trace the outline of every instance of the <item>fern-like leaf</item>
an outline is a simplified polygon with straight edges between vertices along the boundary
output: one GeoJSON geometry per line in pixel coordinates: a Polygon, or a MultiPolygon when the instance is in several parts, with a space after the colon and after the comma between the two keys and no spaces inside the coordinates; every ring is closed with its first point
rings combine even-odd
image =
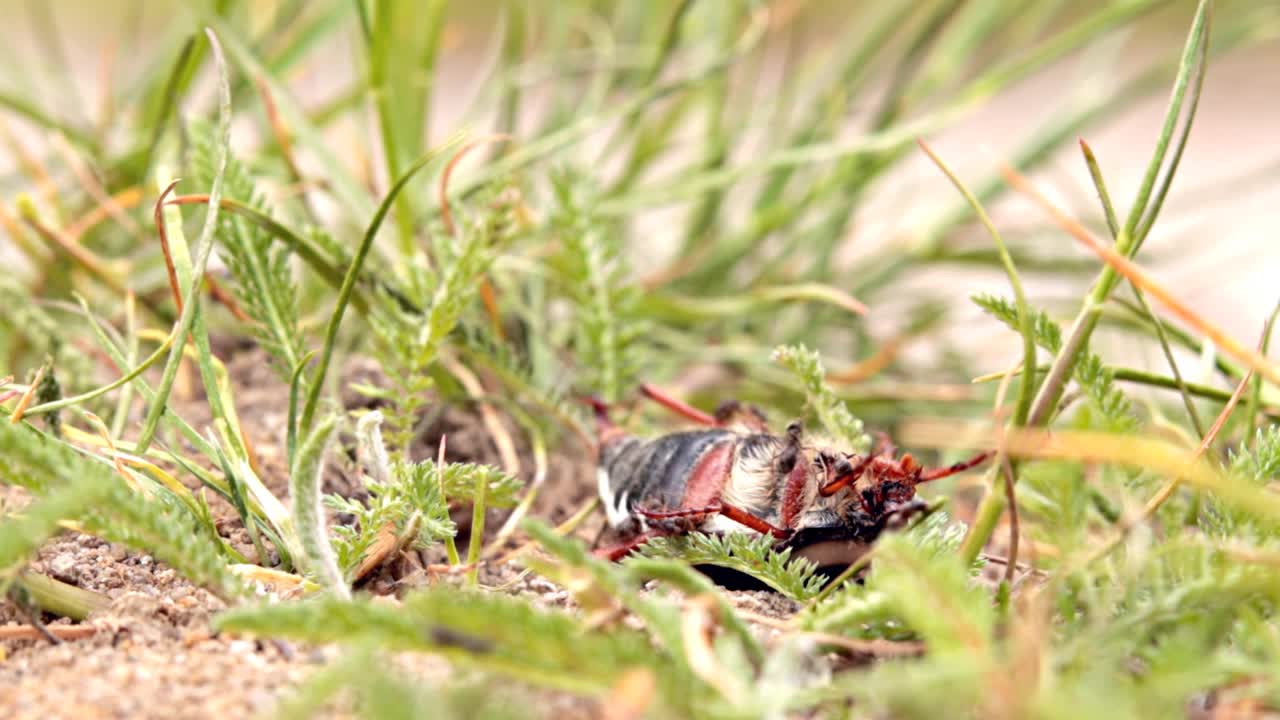
{"type": "Polygon", "coordinates": [[[468,593],[449,589],[431,589],[407,596],[401,607],[360,599],[345,601],[330,599],[229,610],[216,618],[215,626],[224,631],[248,632],[271,637],[285,637],[313,643],[341,642],[368,643],[390,650],[413,650],[440,653],[460,663],[558,689],[594,694],[608,690],[625,668],[646,667],[656,673],[671,672],[644,637],[635,631],[619,629],[606,633],[587,629],[581,621],[567,614],[540,610],[524,601],[493,594],[468,593]]]}
{"type": "Polygon", "coordinates": [[[841,400],[837,398],[825,380],[825,370],[818,354],[802,345],[779,347],[774,352],[773,359],[791,371],[802,383],[809,407],[818,417],[827,432],[856,452],[866,452],[870,446],[870,438],[864,431],[863,422],[852,414],[841,400]]]}
{"type": "MultiPolygon", "coordinates": [[[[914,630],[904,623],[893,598],[881,583],[882,569],[893,563],[877,550],[868,578],[864,585],[848,584],[834,593],[802,618],[806,627],[826,632],[845,632],[866,637],[900,639],[914,636],[914,630]]],[[[966,531],[965,524],[954,522],[945,512],[934,512],[907,531],[881,537],[880,543],[890,542],[911,548],[903,551],[926,562],[949,561],[956,556],[966,531]]]]}
{"type": "Polygon", "coordinates": [[[675,557],[692,565],[713,565],[739,571],[796,600],[805,600],[818,594],[827,578],[816,573],[816,565],[803,558],[791,559],[791,550],[775,551],[773,538],[739,533],[721,535],[691,533],[681,536],[654,538],[641,547],[641,557],[675,557]]]}
{"type": "MultiPolygon", "coordinates": [[[[291,253],[285,245],[274,242],[265,230],[232,213],[224,212],[219,215],[217,234],[221,256],[234,278],[233,292],[239,304],[255,322],[251,327],[260,344],[276,361],[275,366],[282,379],[288,381],[291,370],[296,367],[303,352],[302,338],[298,326],[298,298],[290,264],[291,253]]],[[[233,155],[229,155],[223,178],[226,196],[269,214],[269,209],[248,172],[233,155]]],[[[194,128],[195,141],[192,161],[198,181],[207,186],[212,183],[217,152],[217,136],[207,125],[194,128]]]]}
{"type": "Polygon", "coordinates": [[[447,503],[440,493],[441,483],[449,501],[473,502],[478,481],[486,485],[486,505],[493,507],[512,507],[522,486],[519,480],[491,466],[471,463],[447,463],[441,478],[434,461],[424,461],[419,463],[391,462],[389,481],[367,480],[370,496],[367,502],[333,496],[326,497],[327,504],[339,512],[352,514],[357,521],[354,526],[335,527],[334,545],[341,565],[348,574],[358,564],[376,540],[378,532],[390,522],[402,534],[412,522],[414,534],[413,547],[424,548],[456,534],[447,503]]]}
{"type": "Polygon", "coordinates": [[[67,519],[78,518],[109,494],[112,485],[97,484],[83,475],[72,479],[69,483],[55,488],[45,497],[33,503],[17,516],[0,518],[0,575],[20,565],[39,548],[44,541],[59,531],[59,522],[67,519]]]}
{"type": "Polygon", "coordinates": [[[609,401],[615,401],[635,384],[636,373],[643,364],[643,355],[635,345],[645,335],[646,327],[641,318],[639,289],[633,285],[620,253],[621,239],[592,215],[593,198],[580,178],[566,173],[554,179],[559,209],[552,222],[563,249],[553,262],[574,307],[574,348],[586,375],[585,380],[591,391],[609,401]]]}
{"type": "MultiPolygon", "coordinates": [[[[1103,419],[1103,429],[1115,432],[1132,432],[1138,428],[1138,419],[1128,398],[1116,385],[1112,373],[1097,354],[1086,350],[1074,369],[1074,378],[1087,397],[1091,406],[1103,419]]],[[[1042,311],[1029,308],[1033,315],[1033,332],[1036,344],[1055,356],[1061,349],[1062,343],[1061,328],[1042,311]]],[[[972,296],[973,302],[1014,331],[1018,331],[1017,307],[1007,299],[986,294],[972,296]]]]}
{"type": "Polygon", "coordinates": [[[391,407],[386,409],[389,439],[396,454],[402,456],[412,439],[412,429],[434,383],[430,370],[435,364],[441,347],[460,322],[465,311],[473,301],[482,276],[488,269],[499,251],[514,236],[516,224],[513,220],[511,203],[501,194],[476,221],[465,224],[458,239],[445,235],[435,246],[439,271],[431,272],[424,268],[410,269],[418,284],[431,284],[421,291],[428,299],[425,317],[405,312],[394,298],[384,297],[382,311],[369,317],[376,339],[375,354],[393,388],[391,407]]]}

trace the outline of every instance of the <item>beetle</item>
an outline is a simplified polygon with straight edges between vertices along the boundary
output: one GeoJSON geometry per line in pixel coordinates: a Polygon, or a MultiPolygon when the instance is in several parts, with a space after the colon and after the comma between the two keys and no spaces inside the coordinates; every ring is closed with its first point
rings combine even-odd
{"type": "Polygon", "coordinates": [[[688,405],[645,383],[640,393],[700,427],[647,439],[627,434],[609,418],[608,406],[593,398],[598,437],[597,469],[598,491],[609,523],[623,542],[596,550],[598,556],[618,560],[654,537],[698,531],[721,534],[751,532],[773,536],[777,549],[790,549],[822,566],[847,565],[857,560],[885,530],[926,507],[915,495],[916,486],[965,471],[984,462],[991,454],[983,451],[964,461],[940,468],[923,468],[909,453],[898,456],[892,443],[883,434],[876,450],[868,454],[846,453],[817,440],[807,439],[799,422],[791,422],[783,436],[770,432],[762,412],[732,400],[722,404],[712,416],[688,405]]]}

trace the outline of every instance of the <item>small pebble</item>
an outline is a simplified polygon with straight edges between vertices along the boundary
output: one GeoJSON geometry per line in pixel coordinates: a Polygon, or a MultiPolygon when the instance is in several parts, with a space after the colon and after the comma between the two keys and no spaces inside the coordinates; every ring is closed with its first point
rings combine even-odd
{"type": "Polygon", "coordinates": [[[232,654],[245,655],[250,655],[256,653],[256,645],[253,641],[240,639],[229,642],[227,648],[228,652],[232,654]]]}
{"type": "Polygon", "coordinates": [[[55,578],[66,581],[74,582],[76,579],[76,559],[70,552],[57,554],[50,562],[48,566],[50,572],[55,578]]]}

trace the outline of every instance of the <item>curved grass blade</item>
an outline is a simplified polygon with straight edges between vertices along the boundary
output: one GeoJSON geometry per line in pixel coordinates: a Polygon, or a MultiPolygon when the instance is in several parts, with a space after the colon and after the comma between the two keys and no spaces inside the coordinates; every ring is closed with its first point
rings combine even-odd
{"type": "Polygon", "coordinates": [[[396,197],[412,177],[440,155],[442,149],[429,152],[413,164],[397,181],[383,199],[367,228],[360,245],[343,279],[335,309],[328,323],[318,366],[311,380],[311,385],[301,418],[300,429],[304,432],[309,431],[331,359],[338,331],[342,318],[354,292],[356,280],[377,234],[396,197]]]}
{"type": "Polygon", "coordinates": [[[221,139],[213,185],[209,192],[210,200],[201,231],[197,258],[192,271],[192,281],[188,299],[178,321],[174,335],[177,340],[171,349],[160,384],[146,416],[137,443],[137,453],[142,455],[153,439],[176,377],[187,335],[191,330],[199,304],[196,293],[202,282],[213,247],[213,233],[216,227],[229,151],[231,116],[231,104],[228,72],[217,37],[211,29],[206,31],[218,67],[219,111],[218,134],[221,139]]]}

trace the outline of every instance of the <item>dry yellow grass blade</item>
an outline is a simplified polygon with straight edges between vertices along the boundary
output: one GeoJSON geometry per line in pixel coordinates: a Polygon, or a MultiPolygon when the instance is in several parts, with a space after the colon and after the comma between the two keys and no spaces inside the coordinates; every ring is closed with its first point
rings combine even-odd
{"type": "Polygon", "coordinates": [[[1003,442],[1010,456],[1037,459],[1058,459],[1116,464],[1146,469],[1171,477],[1181,477],[1184,483],[1212,492],[1223,501],[1256,514],[1280,519],[1280,496],[1229,476],[1192,450],[1156,438],[1089,431],[991,428],[974,425],[959,425],[953,420],[916,420],[905,423],[901,434],[904,444],[942,448],[983,446],[994,447],[1003,442]]]}
{"type": "Polygon", "coordinates": [[[761,299],[770,302],[796,300],[821,302],[841,308],[854,315],[866,315],[869,311],[867,306],[848,292],[832,286],[815,282],[809,282],[763,288],[756,293],[761,299]]]}
{"type": "Polygon", "coordinates": [[[521,470],[519,455],[513,439],[492,405],[484,399],[486,392],[479,378],[467,368],[449,356],[442,353],[440,357],[440,364],[462,384],[470,397],[476,402],[481,413],[482,421],[501,458],[504,471],[514,477],[518,477],[521,470]]]}
{"type": "Polygon", "coordinates": [[[92,207],[77,219],[67,225],[66,232],[67,236],[78,242],[88,231],[102,222],[111,215],[117,208],[127,210],[134,208],[141,202],[143,195],[141,186],[131,186],[106,197],[107,203],[100,202],[92,207]]]}
{"type": "Polygon", "coordinates": [[[10,418],[10,424],[18,424],[22,419],[34,399],[39,386],[47,370],[47,366],[43,365],[38,369],[34,378],[20,398],[10,418]]]}
{"type": "Polygon", "coordinates": [[[638,720],[643,717],[654,699],[657,689],[657,681],[652,671],[646,668],[636,667],[622,672],[608,694],[607,701],[600,704],[601,720],[638,720]]]}
{"type": "Polygon", "coordinates": [[[106,424],[96,415],[87,411],[80,412],[92,426],[104,443],[117,474],[121,476],[130,489],[148,499],[153,499],[152,493],[135,478],[127,469],[120,457],[106,424]]]}
{"type": "Polygon", "coordinates": [[[228,566],[232,572],[243,579],[267,585],[281,592],[291,591],[296,589],[301,590],[318,587],[301,576],[283,571],[251,564],[233,564],[228,566]]]}

